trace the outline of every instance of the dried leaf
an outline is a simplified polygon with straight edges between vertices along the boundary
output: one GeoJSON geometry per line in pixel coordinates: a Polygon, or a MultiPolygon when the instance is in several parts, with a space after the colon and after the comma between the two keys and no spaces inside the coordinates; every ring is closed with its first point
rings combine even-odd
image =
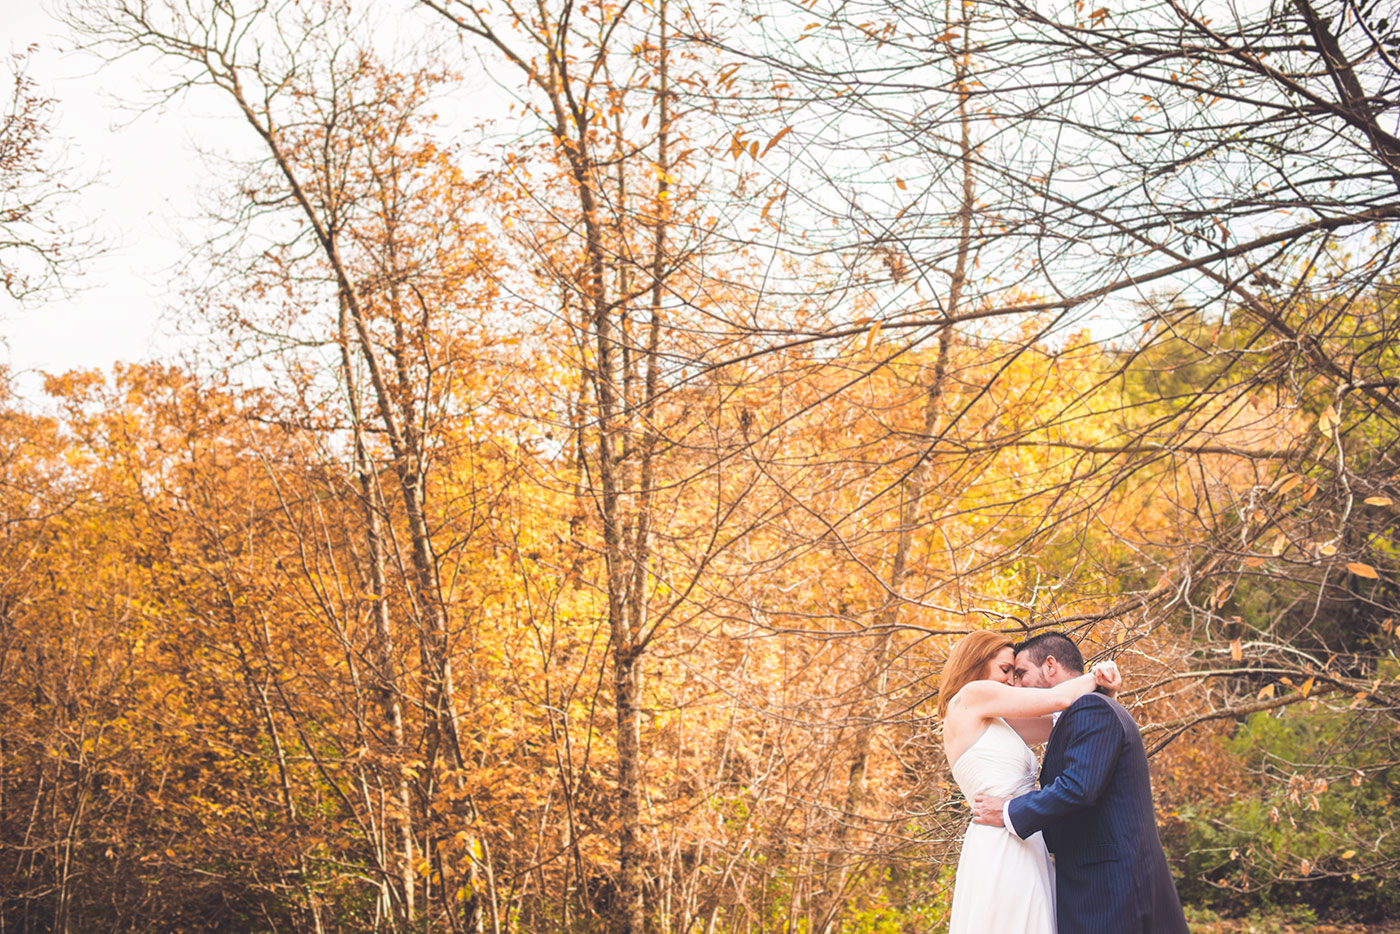
{"type": "MultiPolygon", "coordinates": [[[[774,146],[793,130],[793,126],[787,126],[776,134],[767,144],[758,155],[760,157],[767,154],[774,146]]],[[[754,146],[755,150],[757,146],[755,142],[754,146]]]]}
{"type": "Polygon", "coordinates": [[[1371,579],[1378,579],[1379,576],[1377,572],[1371,565],[1359,562],[1349,562],[1346,566],[1348,571],[1360,577],[1371,579]]]}
{"type": "Polygon", "coordinates": [[[1329,404],[1318,417],[1317,424],[1318,430],[1325,435],[1330,435],[1337,424],[1337,417],[1334,407],[1329,404]]]}
{"type": "Polygon", "coordinates": [[[1242,640],[1237,638],[1230,642],[1230,654],[1233,661],[1239,662],[1243,660],[1242,640]]]}
{"type": "Polygon", "coordinates": [[[1391,498],[1381,495],[1367,497],[1364,501],[1366,504],[1376,506],[1391,506],[1393,502],[1391,498]]]}

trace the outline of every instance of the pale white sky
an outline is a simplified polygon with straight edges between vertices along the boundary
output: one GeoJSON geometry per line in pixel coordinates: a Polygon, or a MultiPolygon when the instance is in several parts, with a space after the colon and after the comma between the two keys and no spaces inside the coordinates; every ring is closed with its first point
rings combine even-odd
{"type": "MultiPolygon", "coordinates": [[[[190,284],[176,269],[189,254],[189,244],[205,238],[211,229],[201,208],[226,186],[228,173],[218,156],[256,154],[256,143],[241,120],[211,91],[204,100],[184,95],[162,110],[139,113],[129,107],[150,85],[139,61],[130,59],[107,64],[74,48],[75,43],[53,13],[54,0],[0,0],[0,56],[39,44],[28,69],[41,94],[57,101],[52,117],[55,152],[61,151],[76,177],[94,179],[66,221],[90,231],[108,247],[71,281],[72,292],[19,304],[0,292],[0,364],[9,364],[18,393],[35,399],[42,384],[41,372],[58,373],[74,368],[105,368],[118,361],[166,360],[199,344],[199,317],[182,310],[180,289],[190,284]]],[[[471,105],[458,108],[476,120],[503,118],[510,97],[482,73],[475,55],[465,55],[460,65],[473,76],[461,89],[471,105]]],[[[391,46],[406,33],[409,42],[445,42],[434,21],[394,16],[375,36],[391,46]]]]}
{"type": "MultiPolygon", "coordinates": [[[[73,51],[73,43],[49,13],[47,0],[0,0],[0,53],[7,55],[36,42],[41,47],[31,60],[30,76],[38,82],[40,94],[58,99],[53,115],[55,145],[78,178],[95,178],[67,220],[87,224],[108,247],[104,254],[84,264],[82,275],[72,280],[73,295],[47,297],[21,305],[0,293],[0,362],[8,362],[21,394],[31,397],[41,385],[36,371],[54,372],[169,356],[189,341],[176,335],[178,286],[173,268],[185,254],[182,237],[198,236],[199,184],[208,171],[194,147],[196,123],[181,110],[138,115],[122,108],[110,91],[130,92],[142,79],[136,61],[103,66],[91,56],[73,51]]],[[[237,127],[202,119],[197,122],[202,147],[222,135],[235,139],[237,127]]]]}

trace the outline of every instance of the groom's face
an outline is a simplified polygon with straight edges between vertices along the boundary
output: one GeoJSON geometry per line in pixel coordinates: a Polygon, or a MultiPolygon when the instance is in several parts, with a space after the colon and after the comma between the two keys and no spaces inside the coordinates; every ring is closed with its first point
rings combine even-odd
{"type": "Polygon", "coordinates": [[[1048,688],[1054,685],[1050,672],[1046,672],[1047,666],[1053,667],[1053,660],[1050,656],[1040,665],[1034,664],[1029,653],[1023,653],[1016,654],[1014,664],[1014,671],[1017,684],[1024,687],[1041,688],[1048,688]]]}

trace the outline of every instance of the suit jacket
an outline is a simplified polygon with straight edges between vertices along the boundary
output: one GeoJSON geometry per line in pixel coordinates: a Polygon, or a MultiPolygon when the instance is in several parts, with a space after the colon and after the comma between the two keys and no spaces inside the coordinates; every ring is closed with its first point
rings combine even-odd
{"type": "Polygon", "coordinates": [[[1082,696],[1062,714],[1050,737],[1041,772],[1041,789],[1010,800],[1009,813],[1015,832],[1024,839],[1039,830],[1056,861],[1056,893],[1058,934],[1187,934],[1188,930],[1157,831],[1146,754],[1139,731],[1131,716],[1115,701],[1097,693],[1082,696]]]}

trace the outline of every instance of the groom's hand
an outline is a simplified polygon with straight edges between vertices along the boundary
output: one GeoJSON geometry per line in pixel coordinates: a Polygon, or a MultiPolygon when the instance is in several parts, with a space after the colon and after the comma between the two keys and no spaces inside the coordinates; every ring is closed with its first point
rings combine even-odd
{"type": "Polygon", "coordinates": [[[973,802],[974,822],[976,823],[994,826],[1003,826],[1003,806],[1007,798],[979,794],[974,796],[973,802]]]}

